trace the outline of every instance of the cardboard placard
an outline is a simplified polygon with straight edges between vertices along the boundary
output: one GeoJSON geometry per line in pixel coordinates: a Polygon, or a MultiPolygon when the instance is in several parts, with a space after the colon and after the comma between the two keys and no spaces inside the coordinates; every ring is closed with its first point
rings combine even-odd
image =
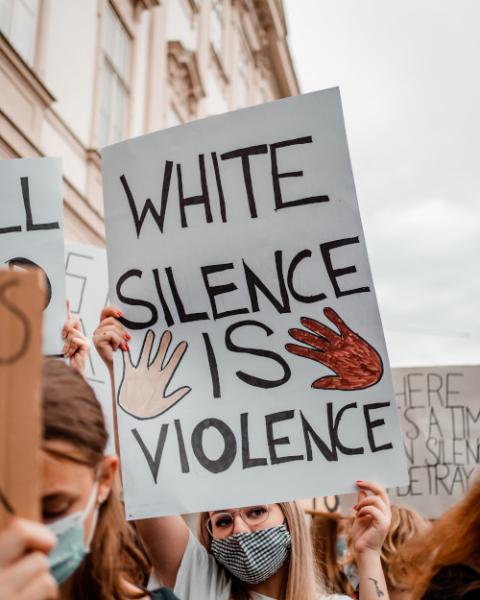
{"type": "Polygon", "coordinates": [[[34,158],[26,159],[0,160],[0,268],[12,267],[18,270],[23,270],[36,267],[42,270],[45,280],[43,350],[44,354],[61,356],[63,344],[61,337],[61,330],[66,319],[63,223],[63,201],[61,160],[56,158],[34,158]]]}
{"type": "MultiPolygon", "coordinates": [[[[67,296],[70,301],[71,314],[79,317],[83,333],[91,340],[94,332],[99,323],[101,311],[108,304],[108,274],[106,252],[104,248],[78,243],[66,243],[66,256],[65,267],[67,296]]],[[[85,377],[94,390],[97,397],[102,406],[109,434],[109,440],[107,448],[108,453],[114,452],[112,396],[110,377],[106,366],[92,345],[86,366],[85,377]]]]}
{"type": "Polygon", "coordinates": [[[0,496],[0,529],[5,523],[10,511],[25,518],[40,520],[40,476],[39,451],[41,436],[40,396],[42,355],[41,350],[41,333],[44,292],[40,285],[40,277],[38,272],[21,273],[12,271],[0,271],[0,496]]]}
{"type": "Polygon", "coordinates": [[[480,475],[480,366],[449,366],[443,367],[397,368],[392,370],[398,408],[401,418],[409,475],[409,485],[390,490],[392,502],[409,505],[428,518],[437,518],[465,495],[472,484],[480,475]]]}
{"type": "Polygon", "coordinates": [[[356,198],[338,88],[213,117],[117,144],[103,150],[103,176],[111,300],[124,311],[124,323],[132,335],[130,355],[118,352],[115,357],[118,420],[127,518],[190,512],[354,491],[356,479],[372,479],[389,486],[406,481],[405,463],[386,352],[356,198]]]}

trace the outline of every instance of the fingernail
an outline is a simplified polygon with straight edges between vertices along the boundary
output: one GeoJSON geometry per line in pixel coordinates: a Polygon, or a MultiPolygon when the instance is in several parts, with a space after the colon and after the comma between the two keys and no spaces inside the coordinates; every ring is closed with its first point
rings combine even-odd
{"type": "Polygon", "coordinates": [[[122,311],[118,311],[116,314],[117,317],[121,317],[123,316],[123,312],[122,311]]]}
{"type": "Polygon", "coordinates": [[[354,505],[353,508],[352,506],[353,510],[357,510],[358,506],[358,504],[354,505]]]}
{"type": "Polygon", "coordinates": [[[131,340],[132,338],[132,336],[131,335],[127,333],[126,335],[128,340],[131,340]]]}
{"type": "Polygon", "coordinates": [[[363,483],[363,480],[356,480],[356,483],[363,483]]]}

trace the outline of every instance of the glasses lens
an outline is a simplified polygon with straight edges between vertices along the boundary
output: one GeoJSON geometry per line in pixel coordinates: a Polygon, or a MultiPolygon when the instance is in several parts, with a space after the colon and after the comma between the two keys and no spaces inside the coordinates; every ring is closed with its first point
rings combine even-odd
{"type": "Polygon", "coordinates": [[[269,514],[267,505],[258,505],[244,508],[241,512],[243,518],[246,524],[250,526],[254,526],[260,524],[266,520],[269,514]]]}
{"type": "Polygon", "coordinates": [[[210,533],[222,533],[230,531],[233,525],[233,518],[231,514],[227,512],[214,514],[209,521],[211,529],[210,533]]]}

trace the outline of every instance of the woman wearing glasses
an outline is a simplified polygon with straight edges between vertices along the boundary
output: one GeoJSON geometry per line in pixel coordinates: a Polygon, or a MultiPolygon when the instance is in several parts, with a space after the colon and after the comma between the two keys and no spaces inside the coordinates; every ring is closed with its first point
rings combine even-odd
{"type": "MultiPolygon", "coordinates": [[[[315,568],[310,537],[303,512],[294,502],[232,508],[204,513],[200,517],[199,537],[194,536],[180,516],[160,517],[136,521],[137,527],[159,579],[182,600],[317,600],[329,597],[321,593],[325,586],[318,579],[315,568]]],[[[352,535],[358,562],[361,600],[389,600],[380,560],[380,550],[390,523],[390,504],[386,491],[372,483],[358,481],[359,495],[352,535]]],[[[116,318],[118,311],[114,306],[102,311],[102,320],[94,335],[94,342],[113,379],[113,349],[126,348],[127,333],[116,318]]],[[[335,596],[339,599],[347,596],[335,596]]]]}

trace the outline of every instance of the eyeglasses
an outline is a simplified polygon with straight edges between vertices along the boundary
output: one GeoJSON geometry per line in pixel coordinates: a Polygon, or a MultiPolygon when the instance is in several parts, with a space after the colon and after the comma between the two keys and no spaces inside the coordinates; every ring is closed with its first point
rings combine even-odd
{"type": "Polygon", "coordinates": [[[239,509],[234,511],[222,511],[214,513],[207,521],[207,528],[210,534],[214,537],[227,537],[231,535],[234,528],[235,515],[239,515],[244,522],[248,527],[253,528],[263,523],[268,519],[269,513],[269,509],[268,505],[257,505],[239,509]]]}

